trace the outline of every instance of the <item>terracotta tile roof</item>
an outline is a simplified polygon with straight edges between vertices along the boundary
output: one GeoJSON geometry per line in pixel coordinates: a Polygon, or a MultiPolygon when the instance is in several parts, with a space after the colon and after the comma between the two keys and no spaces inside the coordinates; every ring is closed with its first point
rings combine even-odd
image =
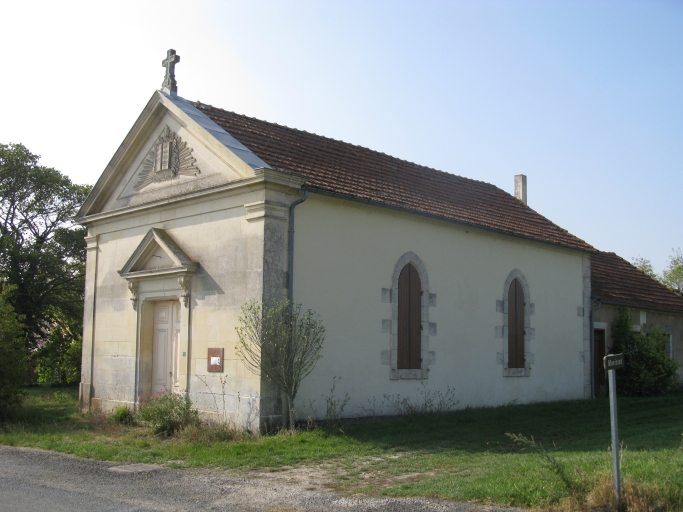
{"type": "Polygon", "coordinates": [[[590,245],[561,228],[494,185],[435,170],[396,158],[362,147],[244,116],[196,102],[194,106],[204,113],[273,168],[305,178],[310,188],[402,208],[499,232],[586,251],[595,251],[590,245]]]}
{"type": "Polygon", "coordinates": [[[606,252],[600,252],[591,255],[591,280],[592,294],[598,296],[603,302],[608,303],[683,313],[683,298],[614,253],[606,252]]]}

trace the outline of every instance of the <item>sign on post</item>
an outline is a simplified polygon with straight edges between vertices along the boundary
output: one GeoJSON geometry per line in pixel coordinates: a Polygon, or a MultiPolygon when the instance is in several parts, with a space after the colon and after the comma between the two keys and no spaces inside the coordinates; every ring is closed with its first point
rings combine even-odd
{"type": "Polygon", "coordinates": [[[624,367],[625,359],[624,354],[611,354],[604,357],[604,366],[605,370],[609,370],[616,369],[624,367]]]}
{"type": "Polygon", "coordinates": [[[608,372],[610,408],[612,446],[614,481],[614,485],[617,503],[621,502],[620,468],[619,447],[617,412],[616,379],[615,371],[619,368],[624,368],[625,360],[624,354],[611,354],[604,357],[603,361],[604,367],[608,372]]]}

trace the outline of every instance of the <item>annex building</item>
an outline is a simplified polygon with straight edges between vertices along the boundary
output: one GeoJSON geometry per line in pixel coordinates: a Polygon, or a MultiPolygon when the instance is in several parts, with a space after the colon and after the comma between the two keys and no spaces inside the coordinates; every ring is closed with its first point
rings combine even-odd
{"type": "Polygon", "coordinates": [[[591,256],[591,284],[594,303],[593,322],[594,333],[593,342],[593,387],[595,396],[606,396],[606,375],[601,363],[604,356],[608,353],[612,344],[611,325],[619,316],[619,308],[626,308],[630,310],[633,330],[647,333],[656,326],[669,335],[669,341],[661,348],[666,354],[680,365],[683,361],[683,298],[679,295],[614,253],[601,251],[591,256]]]}

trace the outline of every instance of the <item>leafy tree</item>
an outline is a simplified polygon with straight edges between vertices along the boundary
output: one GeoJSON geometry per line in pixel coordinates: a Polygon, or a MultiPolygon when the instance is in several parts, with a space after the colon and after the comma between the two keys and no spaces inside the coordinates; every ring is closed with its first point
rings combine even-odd
{"type": "Polygon", "coordinates": [[[661,281],[667,286],[678,293],[683,295],[683,253],[679,247],[670,257],[668,266],[662,273],[661,281]]]}
{"type": "Polygon", "coordinates": [[[318,359],[324,342],[326,330],[319,315],[311,310],[303,312],[301,304],[291,303],[287,300],[281,300],[271,307],[264,306],[260,303],[252,300],[242,306],[242,314],[239,319],[240,324],[236,329],[238,336],[237,353],[244,361],[248,369],[257,375],[263,374],[279,387],[287,397],[290,428],[294,428],[294,408],[293,404],[302,380],[309,375],[318,359]]]}
{"type": "Polygon", "coordinates": [[[649,259],[638,257],[633,259],[633,265],[647,275],[654,279],[659,279],[649,259]]]}
{"type": "Polygon", "coordinates": [[[80,332],[72,333],[69,329],[68,322],[54,322],[47,335],[47,340],[36,353],[38,382],[48,384],[70,384],[78,382],[80,378],[82,343],[80,332]]]}
{"type": "Polygon", "coordinates": [[[12,408],[20,403],[22,395],[22,387],[25,377],[27,356],[24,339],[24,329],[20,318],[14,311],[7,298],[12,292],[12,288],[6,287],[0,293],[0,420],[5,419],[12,408]]]}
{"type": "Polygon", "coordinates": [[[0,144],[0,256],[0,282],[15,286],[15,291],[9,299],[16,313],[23,318],[27,347],[33,349],[45,342],[51,328],[57,323],[64,329],[78,336],[82,319],[85,256],[84,229],[74,225],[73,218],[91,187],[74,184],[57,170],[39,165],[39,157],[20,144],[0,144]]]}
{"type": "Polygon", "coordinates": [[[630,396],[654,396],[668,392],[676,386],[676,378],[678,365],[665,354],[664,345],[668,340],[668,335],[656,327],[646,334],[632,330],[632,323],[630,311],[624,307],[619,309],[619,318],[612,323],[612,333],[613,343],[611,353],[625,353],[625,367],[617,371],[618,383],[617,387],[619,394],[630,396]]]}

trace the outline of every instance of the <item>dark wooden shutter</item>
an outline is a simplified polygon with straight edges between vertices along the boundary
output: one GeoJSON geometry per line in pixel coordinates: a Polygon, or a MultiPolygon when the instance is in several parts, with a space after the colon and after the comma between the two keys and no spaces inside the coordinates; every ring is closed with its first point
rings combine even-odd
{"type": "Polygon", "coordinates": [[[510,286],[508,293],[508,368],[524,368],[524,297],[523,288],[518,279],[514,279],[510,286]]]}
{"type": "Polygon", "coordinates": [[[421,369],[421,282],[416,268],[411,264],[407,264],[402,270],[399,277],[398,292],[398,369],[421,369]]]}

